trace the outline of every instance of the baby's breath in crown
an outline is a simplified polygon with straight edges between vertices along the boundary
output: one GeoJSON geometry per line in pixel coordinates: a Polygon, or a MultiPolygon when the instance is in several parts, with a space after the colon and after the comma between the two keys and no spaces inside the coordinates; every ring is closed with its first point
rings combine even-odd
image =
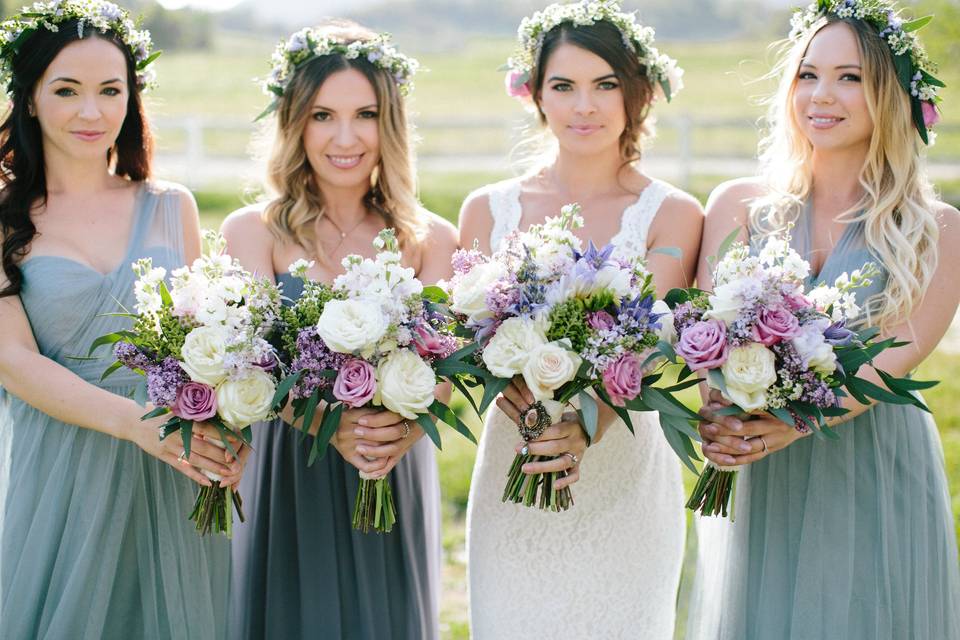
{"type": "Polygon", "coordinates": [[[275,99],[257,120],[276,110],[290,80],[297,68],[312,59],[327,55],[341,55],[350,60],[362,58],[391,75],[397,84],[401,94],[406,95],[412,90],[412,78],[420,66],[418,61],[399,52],[393,45],[388,34],[380,34],[368,40],[356,40],[348,43],[324,34],[322,29],[304,28],[279,43],[272,56],[273,70],[263,83],[264,92],[275,99]]]}
{"type": "Polygon", "coordinates": [[[932,75],[937,67],[931,62],[915,32],[931,21],[933,16],[907,21],[902,18],[893,2],[886,0],[817,0],[804,9],[799,9],[792,15],[790,39],[797,40],[806,35],[821,18],[832,15],[839,18],[861,20],[872,26],[890,49],[899,82],[911,98],[913,121],[924,143],[932,144],[934,134],[929,131],[939,119],[937,107],[941,100],[937,93],[945,84],[932,75]]]}
{"type": "Polygon", "coordinates": [[[625,46],[635,52],[650,81],[662,90],[664,96],[669,102],[682,88],[682,70],[674,59],[658,51],[654,44],[655,29],[638,23],[634,14],[621,12],[618,2],[611,0],[583,0],[573,4],[554,4],[523,19],[518,29],[519,47],[506,64],[511,73],[508,77],[508,93],[516,97],[523,97],[529,94],[530,73],[539,56],[546,33],[563,23],[570,23],[576,26],[588,26],[603,21],[610,22],[619,29],[625,46]]]}
{"type": "Polygon", "coordinates": [[[82,39],[85,29],[92,28],[101,32],[114,31],[129,49],[135,62],[139,89],[144,90],[154,87],[155,75],[151,66],[161,52],[151,52],[152,44],[149,30],[136,30],[136,25],[130,18],[128,12],[115,4],[104,0],[55,0],[50,2],[38,2],[0,24],[0,79],[9,94],[13,59],[24,43],[40,28],[56,33],[62,23],[72,20],[78,20],[78,34],[82,39]]]}

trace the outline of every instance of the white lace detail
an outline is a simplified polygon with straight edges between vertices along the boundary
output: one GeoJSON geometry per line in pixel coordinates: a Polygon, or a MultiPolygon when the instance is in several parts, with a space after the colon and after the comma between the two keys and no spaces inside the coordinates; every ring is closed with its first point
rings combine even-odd
{"type": "Polygon", "coordinates": [[[522,215],[520,200],[522,178],[516,178],[491,185],[487,190],[490,212],[494,222],[490,237],[490,243],[491,253],[497,250],[502,239],[518,228],[522,215]]]}
{"type": "Polygon", "coordinates": [[[674,188],[668,184],[654,179],[642,192],[637,201],[625,209],[622,215],[620,228],[617,234],[611,239],[611,243],[615,245],[614,255],[623,258],[644,257],[647,249],[647,238],[650,227],[665,198],[674,188]]]}

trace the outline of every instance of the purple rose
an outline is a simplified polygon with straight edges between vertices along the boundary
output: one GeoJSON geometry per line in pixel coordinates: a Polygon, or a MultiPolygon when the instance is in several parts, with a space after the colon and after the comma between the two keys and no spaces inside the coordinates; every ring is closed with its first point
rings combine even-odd
{"type": "Polygon", "coordinates": [[[689,368],[693,371],[718,367],[726,361],[727,355],[726,329],[722,321],[713,319],[699,321],[684,329],[675,348],[676,353],[682,357],[689,368]]]}
{"type": "Polygon", "coordinates": [[[593,329],[598,331],[611,329],[615,323],[613,316],[607,312],[603,310],[587,314],[587,324],[593,329]]]}
{"type": "Polygon", "coordinates": [[[371,364],[361,359],[354,358],[349,360],[340,368],[333,387],[333,393],[336,398],[353,408],[362,407],[372,399],[376,391],[375,370],[371,364]]]}
{"type": "Polygon", "coordinates": [[[181,387],[171,410],[174,415],[187,420],[200,421],[206,420],[214,416],[217,411],[216,392],[211,386],[197,382],[189,382],[181,387]]]}
{"type": "Polygon", "coordinates": [[[628,352],[612,363],[605,369],[602,375],[604,387],[613,404],[620,407],[624,406],[625,402],[636,398],[641,389],[643,375],[641,359],[634,352],[628,352]]]}
{"type": "Polygon", "coordinates": [[[791,339],[799,334],[799,323],[795,315],[788,308],[781,306],[769,308],[761,308],[758,313],[756,323],[753,329],[753,339],[765,346],[770,346],[782,341],[791,339]]]}
{"type": "Polygon", "coordinates": [[[788,308],[792,311],[798,311],[804,309],[810,309],[814,307],[814,303],[808,298],[800,292],[784,293],[784,300],[788,308]]]}

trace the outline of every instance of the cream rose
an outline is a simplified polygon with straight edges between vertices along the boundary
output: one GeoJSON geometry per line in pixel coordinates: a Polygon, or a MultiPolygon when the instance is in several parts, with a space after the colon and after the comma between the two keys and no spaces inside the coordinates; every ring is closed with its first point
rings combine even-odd
{"type": "Polygon", "coordinates": [[[506,275],[506,268],[498,262],[490,262],[477,265],[461,278],[451,293],[451,310],[466,315],[471,322],[477,322],[493,316],[486,306],[487,291],[493,283],[506,275]]]}
{"type": "Polygon", "coordinates": [[[216,391],[219,416],[233,428],[240,429],[254,422],[262,421],[269,415],[275,390],[275,385],[272,377],[264,371],[259,369],[252,369],[242,378],[225,380],[217,387],[216,391]]]}
{"type": "Polygon", "coordinates": [[[327,302],[317,324],[317,332],[331,350],[341,353],[354,354],[358,353],[364,357],[371,357],[379,340],[383,337],[388,327],[388,323],[379,305],[365,299],[349,299],[347,300],[332,300],[327,302]]]}
{"type": "Polygon", "coordinates": [[[758,410],[766,406],[766,389],[776,381],[775,356],[771,350],[759,343],[751,343],[747,345],[730,349],[726,361],[721,367],[730,399],[747,412],[758,410]]]}
{"type": "Polygon", "coordinates": [[[721,285],[715,288],[713,294],[708,297],[710,308],[703,316],[704,319],[717,319],[722,321],[728,325],[736,319],[742,309],[743,303],[740,288],[740,282],[733,282],[721,285]]]}
{"type": "Polygon", "coordinates": [[[418,354],[403,348],[394,352],[380,361],[376,369],[377,390],[373,402],[408,419],[416,419],[417,415],[425,413],[434,400],[434,390],[436,383],[435,373],[418,354]]]}
{"type": "Polygon", "coordinates": [[[484,348],[482,358],[489,371],[496,376],[503,378],[510,378],[522,372],[531,353],[539,347],[547,343],[547,341],[542,323],[528,318],[513,317],[506,320],[498,327],[496,332],[484,348]]]}
{"type": "Polygon", "coordinates": [[[181,355],[183,359],[182,367],[193,381],[203,383],[214,387],[224,380],[228,373],[224,362],[227,346],[227,332],[217,327],[199,327],[190,332],[186,337],[181,350],[181,355]]]}
{"type": "Polygon", "coordinates": [[[575,377],[581,362],[581,358],[569,350],[566,344],[560,341],[555,341],[540,346],[530,354],[522,373],[525,383],[538,401],[552,398],[554,391],[575,377]]]}

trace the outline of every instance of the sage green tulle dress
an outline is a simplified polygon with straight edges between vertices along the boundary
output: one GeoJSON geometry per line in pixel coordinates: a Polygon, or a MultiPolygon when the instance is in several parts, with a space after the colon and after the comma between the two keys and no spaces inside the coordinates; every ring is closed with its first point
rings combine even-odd
{"type": "MultiPolygon", "coordinates": [[[[734,521],[698,517],[699,559],[687,636],[692,639],[757,640],[943,640],[960,638],[960,569],[942,446],[933,417],[916,407],[882,403],[836,428],[839,441],[809,436],[741,470],[738,482],[734,521]]],[[[873,260],[865,245],[862,222],[849,225],[812,283],[828,282],[873,260]]],[[[806,258],[810,251],[809,215],[804,214],[793,233],[793,246],[806,258]]],[[[868,288],[858,291],[859,302],[882,290],[886,277],[880,277],[868,288]]]]}
{"type": "MultiPolygon", "coordinates": [[[[55,420],[0,388],[0,637],[5,640],[122,638],[155,639],[184,638],[208,640],[225,637],[230,561],[228,540],[219,536],[201,538],[188,518],[195,497],[196,483],[131,443],[55,420]]],[[[141,257],[152,257],[154,264],[172,270],[184,263],[178,189],[158,184],[141,184],[135,202],[135,217],[125,259],[106,275],[67,258],[37,255],[23,261],[24,286],[20,296],[41,353],[89,382],[117,394],[129,395],[140,377],[121,369],[101,384],[99,378],[112,359],[103,347],[104,358],[94,362],[70,358],[85,355],[96,337],[129,326],[130,320],[100,315],[118,311],[120,304],[133,310],[135,275],[129,264],[141,257]]]]}

